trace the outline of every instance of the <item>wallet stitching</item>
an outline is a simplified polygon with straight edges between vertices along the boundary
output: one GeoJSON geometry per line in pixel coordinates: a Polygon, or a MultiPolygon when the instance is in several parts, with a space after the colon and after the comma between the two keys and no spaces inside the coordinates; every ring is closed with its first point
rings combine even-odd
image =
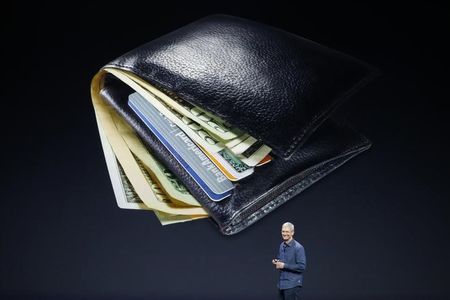
{"type": "MultiPolygon", "coordinates": [[[[320,165],[323,165],[334,160],[338,160],[340,158],[344,157],[358,149],[364,150],[363,149],[368,146],[369,146],[369,140],[364,137],[363,138],[364,142],[345,151],[325,161],[320,162],[319,164],[311,167],[312,169],[315,167],[320,167],[320,165]]],[[[230,220],[232,220],[237,217],[237,216],[255,203],[259,201],[267,195],[270,191],[274,190],[288,180],[289,180],[289,178],[284,181],[271,188],[271,189],[267,191],[256,199],[249,203],[238,211],[234,213],[230,220]]],[[[289,177],[291,178],[295,177],[300,174],[308,171],[308,169],[289,177]]]]}
{"type": "MultiPolygon", "coordinates": [[[[296,147],[314,132],[313,128],[317,127],[326,119],[325,116],[329,115],[347,98],[364,84],[368,82],[372,77],[367,75],[363,78],[352,85],[345,93],[338,97],[327,107],[322,110],[312,117],[312,119],[306,124],[303,127],[300,134],[293,137],[286,150],[282,152],[283,158],[288,158],[292,154],[296,147]]],[[[153,76],[138,66],[131,66],[126,64],[116,63],[110,63],[104,67],[112,66],[126,69],[131,72],[140,77],[142,77],[136,71],[143,73],[146,77],[150,77],[155,82],[160,85],[160,88],[166,84],[153,76]]],[[[224,115],[217,111],[210,108],[211,111],[219,116],[223,116],[224,115]]],[[[250,131],[247,126],[243,124],[240,129],[250,131]]],[[[279,149],[284,147],[278,145],[274,145],[279,149]]]]}
{"type": "Polygon", "coordinates": [[[285,202],[286,202],[292,198],[292,193],[300,187],[297,187],[310,178],[314,180],[306,185],[299,193],[346,162],[356,155],[364,151],[370,147],[370,142],[363,136],[364,143],[354,147],[342,153],[338,156],[323,162],[311,168],[291,177],[293,179],[303,173],[307,173],[306,177],[295,183],[289,188],[286,190],[282,191],[271,200],[246,217],[240,219],[239,215],[244,213],[254,205],[266,197],[267,194],[283,185],[288,179],[272,188],[237,212],[230,219],[230,221],[223,225],[221,229],[224,234],[233,234],[239,232],[260,219],[285,202]],[[315,175],[320,176],[315,180],[313,178],[315,175]],[[264,209],[269,206],[273,206],[268,210],[264,209]],[[333,161],[339,161],[334,165],[333,161]],[[339,162],[340,158],[344,161],[339,162]],[[359,149],[361,151],[354,151],[359,149]]]}
{"type": "Polygon", "coordinates": [[[284,203],[291,199],[334,170],[351,158],[350,156],[341,162],[334,164],[329,162],[311,169],[311,173],[288,189],[279,194],[271,201],[270,201],[248,216],[240,220],[235,220],[227,226],[222,228],[222,232],[226,234],[234,234],[244,229],[257,221],[284,203]],[[324,169],[320,169],[323,167],[328,164],[324,169]]]}
{"type": "MultiPolygon", "coordinates": [[[[241,211],[236,212],[234,217],[233,215],[232,219],[238,215],[238,214],[243,213],[246,209],[250,207],[255,203],[259,201],[272,191],[275,190],[285,182],[289,180],[289,178],[288,178],[283,182],[275,186],[250,203],[245,206],[247,207],[242,208],[241,211]]],[[[309,168],[309,172],[313,172],[312,171],[315,167],[320,168],[321,165],[324,165],[334,160],[338,160],[340,158],[345,156],[360,147],[355,147],[337,156],[326,161],[321,162],[319,165],[313,166],[310,170],[309,168]]],[[[295,178],[296,176],[300,176],[302,172],[297,174],[290,177],[291,178],[295,178]]],[[[308,169],[303,172],[308,173],[308,169]]]]}
{"type": "Polygon", "coordinates": [[[279,194],[271,201],[270,201],[248,216],[240,220],[234,220],[228,227],[224,228],[224,232],[231,234],[242,230],[257,221],[265,215],[272,211],[283,203],[286,202],[292,198],[294,193],[299,190],[303,190],[312,185],[316,181],[320,179],[320,176],[328,172],[331,172],[336,165],[330,164],[329,167],[322,170],[320,165],[310,170],[311,172],[304,178],[292,186],[288,189],[279,194]],[[316,180],[313,178],[317,175],[319,178],[316,180]],[[302,189],[303,183],[304,185],[302,189]]]}

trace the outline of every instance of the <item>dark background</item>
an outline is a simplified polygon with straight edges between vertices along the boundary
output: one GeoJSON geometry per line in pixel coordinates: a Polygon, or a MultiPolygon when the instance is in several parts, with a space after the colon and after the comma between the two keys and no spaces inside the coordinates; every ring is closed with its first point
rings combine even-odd
{"type": "Polygon", "coordinates": [[[277,1],[270,4],[238,2],[205,6],[190,3],[156,2],[137,3],[126,1],[119,4],[17,4],[4,6],[1,30],[2,86],[0,91],[2,104],[0,247],[0,299],[276,299],[277,274],[270,262],[281,240],[280,225],[288,220],[296,224],[296,238],[306,247],[308,263],[304,289],[304,299],[449,299],[449,186],[450,175],[448,118],[448,74],[445,45],[449,38],[449,12],[440,4],[393,5],[388,3],[361,4],[295,3],[277,1]],[[383,74],[342,106],[338,112],[372,140],[373,147],[240,234],[230,237],[222,236],[209,220],[162,227],[151,212],[118,209],[105,164],[89,93],[90,79],[102,65],[133,48],[210,13],[225,13],[241,16],[282,28],[359,58],[379,68],[383,74]]]}

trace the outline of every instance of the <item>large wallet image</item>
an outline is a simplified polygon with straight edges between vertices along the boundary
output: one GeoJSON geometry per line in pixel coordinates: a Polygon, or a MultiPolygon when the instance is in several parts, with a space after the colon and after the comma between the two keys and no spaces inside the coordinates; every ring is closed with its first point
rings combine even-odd
{"type": "Polygon", "coordinates": [[[103,66],[92,80],[91,93],[101,140],[116,199],[120,207],[153,210],[163,225],[209,217],[224,235],[237,234],[295,196],[313,184],[352,158],[368,149],[371,144],[369,140],[343,122],[335,121],[332,116],[336,108],[376,76],[376,70],[364,62],[309,40],[274,27],[241,18],[225,15],[211,15],[184,26],[128,52],[103,66]]]}

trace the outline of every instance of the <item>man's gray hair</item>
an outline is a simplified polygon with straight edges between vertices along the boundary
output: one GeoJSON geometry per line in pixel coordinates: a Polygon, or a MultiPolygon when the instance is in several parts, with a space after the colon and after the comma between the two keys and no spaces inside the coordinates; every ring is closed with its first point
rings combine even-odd
{"type": "Polygon", "coordinates": [[[286,227],[285,226],[289,228],[291,232],[292,231],[293,233],[294,229],[294,225],[292,223],[288,222],[287,222],[283,224],[282,227],[286,227]]]}

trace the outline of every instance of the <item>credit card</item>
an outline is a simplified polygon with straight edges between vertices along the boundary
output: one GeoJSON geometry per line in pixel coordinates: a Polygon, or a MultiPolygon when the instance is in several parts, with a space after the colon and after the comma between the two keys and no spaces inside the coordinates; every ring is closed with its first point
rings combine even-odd
{"type": "Polygon", "coordinates": [[[128,103],[131,108],[136,114],[177,160],[200,187],[208,196],[212,201],[220,201],[231,195],[231,190],[235,187],[203,152],[179,127],[166,117],[144,98],[136,92],[128,96],[130,97],[128,103]]]}
{"type": "Polygon", "coordinates": [[[237,181],[246,177],[252,174],[254,169],[244,164],[235,156],[227,149],[225,148],[216,153],[209,152],[200,145],[199,146],[203,151],[209,158],[222,172],[229,180],[233,181],[237,181]]]}

